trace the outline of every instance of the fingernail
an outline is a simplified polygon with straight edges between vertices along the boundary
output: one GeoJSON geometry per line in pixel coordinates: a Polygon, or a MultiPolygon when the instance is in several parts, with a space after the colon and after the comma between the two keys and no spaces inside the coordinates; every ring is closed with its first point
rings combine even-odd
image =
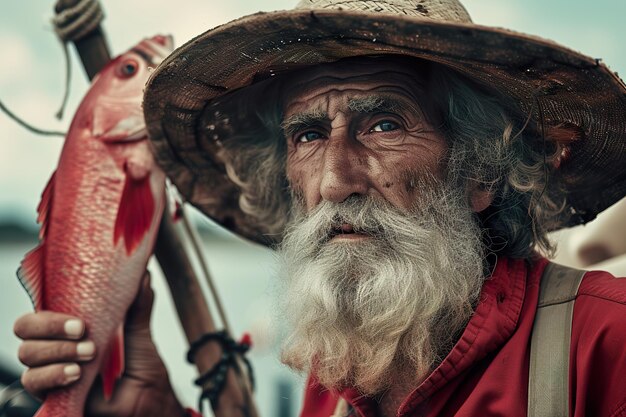
{"type": "Polygon", "coordinates": [[[77,319],[70,319],[65,322],[64,327],[65,334],[71,337],[78,337],[82,336],[84,330],[84,326],[82,321],[77,319]]]}
{"type": "Polygon", "coordinates": [[[75,364],[64,366],[65,384],[76,381],[80,376],[80,369],[79,365],[75,364]]]}
{"type": "Polygon", "coordinates": [[[78,355],[80,359],[89,359],[94,356],[95,350],[95,344],[91,341],[84,341],[86,342],[81,342],[77,344],[76,349],[77,355],[78,355]]]}

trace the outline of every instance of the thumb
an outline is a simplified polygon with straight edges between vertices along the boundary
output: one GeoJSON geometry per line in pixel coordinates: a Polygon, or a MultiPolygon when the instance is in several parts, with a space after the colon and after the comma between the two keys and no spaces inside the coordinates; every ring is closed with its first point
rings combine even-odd
{"type": "Polygon", "coordinates": [[[126,328],[129,330],[136,330],[149,328],[154,297],[154,293],[150,285],[151,281],[150,273],[146,271],[140,284],[138,293],[133,303],[129,308],[126,319],[126,328]]]}

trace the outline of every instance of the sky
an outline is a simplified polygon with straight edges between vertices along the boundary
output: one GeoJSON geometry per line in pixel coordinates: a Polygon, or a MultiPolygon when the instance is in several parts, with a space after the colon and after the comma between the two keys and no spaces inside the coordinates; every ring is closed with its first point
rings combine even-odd
{"type": "MultiPolygon", "coordinates": [[[[16,113],[38,127],[54,130],[66,131],[72,115],[88,85],[76,54],[72,51],[73,73],[70,98],[65,118],[58,122],[54,116],[62,99],[65,70],[62,49],[51,28],[50,21],[54,0],[30,0],[26,2],[6,1],[0,7],[0,48],[5,58],[0,66],[0,100],[16,113]]],[[[548,38],[596,58],[602,58],[615,71],[626,74],[626,55],[622,46],[626,33],[623,17],[626,13],[626,0],[597,0],[593,2],[573,0],[468,0],[463,2],[476,23],[504,27],[548,38]]],[[[106,15],[104,28],[114,54],[119,54],[143,38],[158,33],[173,34],[176,44],[180,45],[203,31],[236,18],[259,11],[267,11],[293,8],[293,0],[231,0],[222,2],[203,0],[101,0],[106,15]]],[[[41,192],[57,162],[63,140],[59,137],[37,136],[25,130],[0,113],[0,222],[11,219],[34,226],[35,211],[41,192]]]]}

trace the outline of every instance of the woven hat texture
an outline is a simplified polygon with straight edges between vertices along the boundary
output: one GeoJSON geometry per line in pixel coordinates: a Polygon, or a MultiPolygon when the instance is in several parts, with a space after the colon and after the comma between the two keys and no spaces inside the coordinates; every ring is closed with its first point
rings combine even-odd
{"type": "MultiPolygon", "coordinates": [[[[294,10],[254,14],[207,31],[176,50],[154,72],[145,91],[144,110],[148,130],[158,162],[188,201],[222,225],[247,238],[265,244],[275,244],[280,235],[267,236],[265,225],[241,211],[238,201],[240,193],[239,187],[229,179],[219,155],[219,144],[213,143],[202,122],[212,103],[230,92],[247,87],[269,76],[351,57],[371,55],[398,55],[432,61],[449,67],[469,78],[515,100],[521,109],[535,118],[540,107],[542,120],[549,124],[573,126],[581,132],[583,137],[571,144],[568,157],[559,168],[560,180],[565,186],[569,208],[567,226],[589,222],[600,212],[626,195],[626,88],[623,82],[601,62],[544,39],[503,29],[474,24],[464,7],[457,0],[302,0],[294,10]]],[[[234,128],[248,129],[244,121],[234,128]]],[[[229,138],[220,135],[220,144],[229,138]]]]}

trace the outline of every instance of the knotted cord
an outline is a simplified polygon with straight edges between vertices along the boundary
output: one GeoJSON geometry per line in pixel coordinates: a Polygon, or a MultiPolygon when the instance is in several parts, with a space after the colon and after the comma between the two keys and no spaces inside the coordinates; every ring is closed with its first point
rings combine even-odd
{"type": "Polygon", "coordinates": [[[208,399],[211,405],[214,410],[218,408],[219,398],[226,385],[227,372],[230,367],[237,369],[236,361],[238,356],[242,358],[247,370],[247,374],[252,389],[254,390],[255,380],[252,366],[248,359],[244,356],[251,346],[251,342],[248,335],[244,336],[240,342],[235,342],[226,330],[207,333],[191,343],[187,356],[187,362],[193,363],[198,350],[206,344],[212,341],[217,342],[221,345],[222,353],[220,360],[211,369],[200,376],[193,382],[203,390],[199,399],[198,406],[201,413],[203,410],[203,400],[208,399]]]}
{"type": "MultiPolygon", "coordinates": [[[[62,44],[65,60],[65,65],[66,71],[64,93],[61,105],[59,109],[55,115],[57,119],[61,119],[69,97],[71,74],[71,62],[68,47],[68,43],[84,38],[98,27],[104,18],[104,14],[98,0],[79,0],[77,4],[61,11],[52,19],[54,30],[62,44]]],[[[45,130],[35,127],[9,110],[7,106],[0,101],[0,109],[16,122],[31,132],[42,135],[65,136],[65,132],[45,130]]]]}
{"type": "Polygon", "coordinates": [[[56,115],[57,119],[61,119],[69,96],[69,90],[71,75],[71,65],[68,47],[68,42],[74,42],[83,38],[98,28],[105,16],[98,0],[79,0],[77,4],[61,11],[52,18],[55,32],[62,44],[65,57],[66,76],[65,81],[65,90],[61,106],[56,115]]]}

